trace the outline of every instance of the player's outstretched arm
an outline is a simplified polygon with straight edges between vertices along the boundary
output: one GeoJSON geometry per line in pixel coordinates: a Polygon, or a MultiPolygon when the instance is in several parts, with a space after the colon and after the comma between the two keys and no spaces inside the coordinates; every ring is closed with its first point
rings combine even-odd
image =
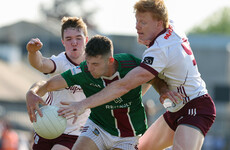
{"type": "Polygon", "coordinates": [[[47,81],[42,81],[38,82],[33,85],[32,86],[29,90],[26,95],[26,101],[28,114],[31,122],[36,121],[35,112],[36,111],[38,112],[41,117],[42,115],[42,113],[40,109],[39,108],[39,104],[46,105],[42,98],[41,97],[45,95],[47,92],[52,91],[53,91],[67,87],[67,84],[63,77],[61,75],[57,75],[51,78],[47,81]]]}
{"type": "Polygon", "coordinates": [[[110,84],[102,90],[96,94],[93,95],[82,101],[81,100],[82,105],[86,108],[91,108],[104,104],[113,100],[119,97],[120,97],[130,91],[130,90],[135,88],[149,81],[156,76],[154,76],[154,75],[145,69],[141,67],[136,67],[128,73],[125,77],[120,80],[115,81],[110,84]]]}
{"type": "Polygon", "coordinates": [[[73,115],[75,117],[74,120],[87,109],[89,108],[93,108],[109,102],[125,94],[131,90],[149,81],[153,78],[154,78],[154,75],[148,71],[140,67],[136,67],[128,73],[125,77],[120,80],[115,81],[110,84],[102,90],[99,92],[83,100],[78,102],[74,102],[70,103],[62,102],[63,105],[68,105],[68,107],[61,107],[58,112],[60,116],[68,117],[73,115]]]}
{"type": "Polygon", "coordinates": [[[32,66],[36,69],[40,71],[41,72],[45,73],[49,73],[53,71],[54,67],[54,66],[53,62],[49,59],[42,56],[41,52],[39,50],[43,47],[43,43],[37,38],[32,38],[27,44],[26,48],[28,52],[28,59],[31,65],[32,66]]]}

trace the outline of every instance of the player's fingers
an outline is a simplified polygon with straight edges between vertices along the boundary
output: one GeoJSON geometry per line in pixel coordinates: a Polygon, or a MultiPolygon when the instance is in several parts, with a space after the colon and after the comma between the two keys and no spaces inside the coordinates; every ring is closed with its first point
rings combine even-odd
{"type": "Polygon", "coordinates": [[[40,39],[38,38],[33,39],[38,42],[40,42],[40,39]]]}
{"type": "Polygon", "coordinates": [[[178,98],[173,92],[171,93],[169,93],[168,97],[171,101],[175,103],[179,103],[178,98]]]}
{"type": "Polygon", "coordinates": [[[30,108],[27,108],[29,117],[31,122],[33,122],[32,113],[30,108]]]}
{"type": "Polygon", "coordinates": [[[60,108],[58,111],[58,115],[61,116],[65,117],[65,118],[73,114],[74,114],[71,109],[65,108],[60,108]]]}
{"type": "Polygon", "coordinates": [[[71,102],[67,102],[61,101],[60,103],[63,105],[69,105],[70,103],[71,102]]]}
{"type": "Polygon", "coordinates": [[[74,118],[74,115],[71,116],[66,118],[68,120],[74,118]]]}
{"type": "Polygon", "coordinates": [[[162,97],[164,96],[160,96],[160,98],[159,98],[161,103],[163,104],[165,98],[162,97]]]}
{"type": "MultiPolygon", "coordinates": [[[[39,106],[35,106],[37,107],[35,108],[40,117],[43,117],[42,111],[40,110],[39,106]]],[[[35,118],[36,120],[36,115],[35,118]]]]}
{"type": "Polygon", "coordinates": [[[160,99],[159,97],[161,103],[163,104],[165,99],[169,97],[168,96],[167,94],[160,95],[160,99]]]}
{"type": "Polygon", "coordinates": [[[36,122],[35,111],[32,106],[30,109],[30,111],[29,115],[31,122],[35,122],[34,121],[36,122]]]}
{"type": "Polygon", "coordinates": [[[176,92],[173,92],[171,93],[170,94],[174,102],[178,103],[177,104],[181,102],[183,99],[183,97],[181,96],[182,95],[176,92]]]}
{"type": "Polygon", "coordinates": [[[57,112],[60,113],[61,113],[67,108],[61,107],[60,107],[57,112]]]}
{"type": "Polygon", "coordinates": [[[34,41],[30,41],[29,40],[28,45],[32,45],[36,43],[34,41]]]}
{"type": "Polygon", "coordinates": [[[73,115],[74,113],[72,111],[68,111],[70,112],[67,112],[63,115],[62,116],[66,118],[67,118],[73,115]]]}
{"type": "Polygon", "coordinates": [[[172,95],[169,94],[167,98],[171,100],[172,102],[177,103],[177,99],[172,95]]]}
{"type": "Polygon", "coordinates": [[[48,105],[41,99],[40,101],[39,99],[39,103],[44,106],[48,105]]]}

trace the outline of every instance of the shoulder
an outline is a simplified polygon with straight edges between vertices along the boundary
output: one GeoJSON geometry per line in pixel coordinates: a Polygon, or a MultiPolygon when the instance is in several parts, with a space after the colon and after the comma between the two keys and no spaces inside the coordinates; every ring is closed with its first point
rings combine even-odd
{"type": "Polygon", "coordinates": [[[77,66],[70,69],[72,75],[76,75],[77,74],[82,73],[82,71],[80,67],[81,66],[77,66]]]}
{"type": "Polygon", "coordinates": [[[170,21],[170,23],[169,27],[164,34],[160,35],[156,40],[155,43],[150,47],[155,48],[159,48],[159,49],[171,46],[176,44],[180,44],[184,41],[182,39],[186,38],[187,40],[187,38],[184,32],[179,30],[180,29],[177,29],[173,21],[170,21]]]}
{"type": "Polygon", "coordinates": [[[53,55],[49,58],[52,60],[56,62],[59,61],[66,61],[67,59],[65,53],[66,52],[61,52],[61,53],[57,55],[53,55]]]}
{"type": "Polygon", "coordinates": [[[85,61],[81,62],[81,64],[79,65],[79,69],[80,68],[82,72],[88,73],[89,71],[88,72],[88,67],[86,61],[85,61]]]}
{"type": "Polygon", "coordinates": [[[120,65],[121,68],[133,68],[139,65],[141,61],[142,60],[136,57],[131,54],[123,53],[121,53],[119,54],[114,55],[115,60],[117,60],[120,65]]]}
{"type": "Polygon", "coordinates": [[[130,60],[138,60],[140,59],[131,54],[125,53],[118,53],[120,54],[116,54],[115,53],[114,58],[119,61],[130,60]]]}

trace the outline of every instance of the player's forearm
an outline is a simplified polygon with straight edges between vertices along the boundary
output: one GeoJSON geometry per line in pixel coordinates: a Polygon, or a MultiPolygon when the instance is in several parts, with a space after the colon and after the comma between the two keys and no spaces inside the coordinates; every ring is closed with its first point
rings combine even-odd
{"type": "Polygon", "coordinates": [[[88,108],[93,108],[102,105],[111,101],[119,97],[120,97],[125,94],[129,91],[125,86],[121,86],[121,85],[114,82],[113,83],[109,85],[101,91],[89,97],[82,101],[83,107],[87,109],[88,108]]]}
{"type": "Polygon", "coordinates": [[[154,75],[153,75],[149,72],[139,67],[137,67],[131,71],[123,78],[119,80],[115,81],[110,84],[105,88],[101,91],[94,95],[84,100],[84,104],[86,107],[84,108],[92,108],[109,102],[129,92],[130,90],[135,88],[147,82],[153,78],[154,78],[154,75]]]}
{"type": "Polygon", "coordinates": [[[168,87],[167,83],[163,80],[157,77],[156,77],[151,81],[150,82],[156,91],[161,95],[161,93],[165,93],[164,92],[169,90],[168,87]]]}
{"type": "Polygon", "coordinates": [[[42,72],[42,58],[43,60],[42,55],[40,52],[41,51],[35,51],[37,52],[32,53],[34,52],[28,52],[28,58],[29,62],[31,65],[32,66],[36,69],[42,72]]]}
{"type": "Polygon", "coordinates": [[[47,92],[46,83],[48,82],[44,81],[41,81],[37,82],[34,84],[32,86],[29,90],[28,92],[31,92],[41,97],[45,95],[48,91],[47,92]]]}

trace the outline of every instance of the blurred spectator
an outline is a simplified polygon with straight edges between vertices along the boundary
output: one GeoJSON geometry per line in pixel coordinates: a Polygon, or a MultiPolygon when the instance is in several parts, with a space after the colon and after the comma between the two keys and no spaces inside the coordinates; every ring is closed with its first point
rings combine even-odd
{"type": "Polygon", "coordinates": [[[18,150],[19,140],[18,134],[12,129],[9,122],[5,120],[6,121],[2,122],[3,126],[2,131],[1,142],[1,146],[0,150],[18,150]]]}
{"type": "Polygon", "coordinates": [[[29,150],[29,145],[30,147],[29,143],[30,144],[28,140],[28,138],[24,133],[20,133],[19,136],[19,143],[18,150],[29,150]]]}
{"type": "Polygon", "coordinates": [[[145,101],[144,104],[146,114],[148,123],[148,125],[151,125],[153,121],[153,118],[157,111],[159,111],[159,109],[160,108],[156,107],[155,102],[151,99],[149,99],[145,101]]]}

